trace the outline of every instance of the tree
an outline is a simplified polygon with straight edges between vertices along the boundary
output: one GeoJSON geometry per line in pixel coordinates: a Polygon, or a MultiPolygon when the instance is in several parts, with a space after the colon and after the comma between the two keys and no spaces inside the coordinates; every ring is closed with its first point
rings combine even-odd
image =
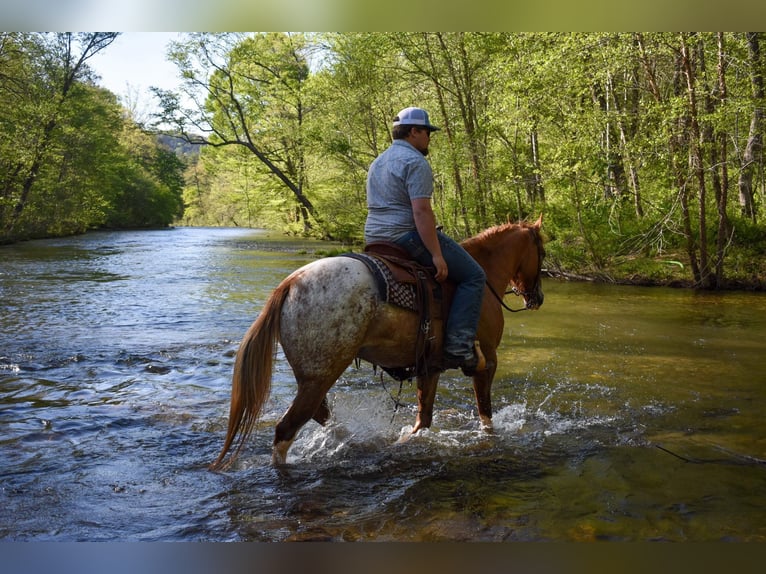
{"type": "Polygon", "coordinates": [[[109,163],[111,180],[109,187],[109,209],[105,224],[110,227],[123,228],[137,228],[165,226],[180,218],[183,213],[182,195],[185,182],[183,176],[186,166],[172,151],[162,147],[153,135],[145,133],[138,125],[125,118],[119,138],[119,155],[117,159],[109,163]]]}
{"type": "MultiPolygon", "coordinates": [[[[462,33],[402,33],[394,35],[395,44],[405,60],[409,74],[430,83],[436,108],[443,125],[443,132],[448,148],[446,171],[451,174],[455,200],[453,209],[461,224],[463,235],[472,235],[476,227],[486,227],[491,218],[486,208],[491,207],[492,189],[488,175],[488,136],[486,116],[489,98],[489,78],[483,73],[497,43],[492,41],[489,35],[462,33]]],[[[423,104],[425,108],[429,100],[421,97],[423,104]]]]}
{"type": "Polygon", "coordinates": [[[267,171],[291,192],[298,208],[299,219],[306,231],[312,227],[311,219],[320,221],[317,211],[306,193],[308,185],[304,133],[306,110],[304,104],[304,86],[310,75],[305,53],[306,45],[305,37],[300,34],[267,33],[248,36],[233,34],[193,34],[188,41],[175,43],[170,56],[179,68],[185,80],[185,95],[193,102],[192,107],[183,107],[180,94],[155,89],[163,110],[160,121],[174,125],[180,134],[189,141],[212,146],[243,146],[260,161],[267,171]]]}
{"type": "Polygon", "coordinates": [[[332,235],[340,240],[361,241],[366,213],[366,196],[365,191],[367,170],[372,161],[392,143],[391,122],[396,113],[411,102],[409,94],[409,82],[400,74],[398,54],[388,34],[333,33],[323,35],[320,39],[321,55],[310,83],[312,112],[308,133],[314,160],[310,166],[313,170],[313,190],[332,235]]]}
{"type": "Polygon", "coordinates": [[[749,72],[752,89],[752,95],[753,105],[748,138],[742,158],[738,183],[739,199],[742,214],[755,222],[756,218],[753,184],[753,177],[758,167],[762,167],[761,154],[763,147],[763,124],[764,106],[766,102],[766,93],[764,89],[763,64],[761,53],[761,41],[762,33],[754,32],[747,32],[747,41],[749,52],[749,72]]]}
{"type": "Polygon", "coordinates": [[[18,155],[10,166],[0,187],[3,196],[0,202],[0,241],[7,241],[15,236],[23,215],[33,196],[38,178],[42,172],[61,160],[64,150],[57,146],[62,119],[69,111],[67,107],[77,90],[80,81],[88,76],[87,60],[113,42],[117,33],[59,33],[48,35],[35,35],[3,36],[3,44],[12,48],[3,49],[17,64],[13,68],[18,75],[4,80],[5,90],[19,107],[13,123],[17,131],[24,139],[23,153],[18,155]],[[25,62],[30,67],[18,66],[18,62],[25,62]]]}
{"type": "Polygon", "coordinates": [[[190,219],[225,225],[260,225],[359,241],[365,214],[364,188],[368,164],[391,143],[391,120],[396,111],[411,104],[425,107],[443,131],[433,140],[429,157],[435,180],[434,208],[448,232],[460,236],[500,221],[546,214],[546,229],[554,239],[548,249],[552,266],[557,257],[576,267],[601,272],[641,257],[659,269],[667,259],[682,263],[696,287],[715,288],[726,284],[731,249],[744,245],[757,254],[763,233],[755,218],[740,216],[733,184],[753,195],[752,208],[758,214],[757,187],[763,179],[760,111],[763,101],[759,36],[729,33],[570,33],[490,34],[474,33],[337,33],[312,36],[288,34],[226,35],[191,35],[171,53],[186,79],[190,106],[177,94],[163,94],[164,120],[173,120],[189,140],[207,144],[184,190],[190,219]],[[740,131],[743,116],[750,120],[751,130],[740,131]]]}

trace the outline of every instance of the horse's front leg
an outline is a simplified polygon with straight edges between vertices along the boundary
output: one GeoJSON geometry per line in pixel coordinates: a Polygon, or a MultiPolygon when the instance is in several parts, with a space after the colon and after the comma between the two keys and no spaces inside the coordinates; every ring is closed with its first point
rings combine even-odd
{"type": "Polygon", "coordinates": [[[497,357],[494,350],[490,353],[484,353],[487,361],[487,368],[476,373],[473,378],[473,384],[475,396],[477,403],[479,417],[482,427],[489,432],[492,428],[492,413],[491,388],[497,366],[497,357]]]}
{"type": "Polygon", "coordinates": [[[437,385],[440,374],[438,371],[436,373],[425,376],[418,376],[417,381],[418,411],[416,421],[412,431],[413,435],[423,428],[430,428],[433,416],[433,409],[437,385]]]}

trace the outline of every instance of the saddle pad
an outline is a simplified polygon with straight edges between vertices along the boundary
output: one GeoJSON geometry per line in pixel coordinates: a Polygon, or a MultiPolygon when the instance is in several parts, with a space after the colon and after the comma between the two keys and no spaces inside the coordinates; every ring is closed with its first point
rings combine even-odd
{"type": "Polygon", "coordinates": [[[385,302],[408,310],[417,311],[416,287],[414,283],[404,283],[396,280],[387,265],[382,261],[376,257],[369,255],[358,253],[346,253],[338,256],[341,256],[356,259],[365,263],[370,270],[375,280],[377,286],[380,299],[385,302]]]}

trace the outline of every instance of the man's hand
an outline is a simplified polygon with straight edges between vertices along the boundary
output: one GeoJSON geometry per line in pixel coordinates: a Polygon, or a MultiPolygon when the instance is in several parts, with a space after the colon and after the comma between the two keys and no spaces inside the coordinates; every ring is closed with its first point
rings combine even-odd
{"type": "Polygon", "coordinates": [[[447,279],[448,273],[448,268],[446,262],[441,254],[432,257],[433,264],[436,270],[435,278],[438,282],[442,282],[447,279]]]}

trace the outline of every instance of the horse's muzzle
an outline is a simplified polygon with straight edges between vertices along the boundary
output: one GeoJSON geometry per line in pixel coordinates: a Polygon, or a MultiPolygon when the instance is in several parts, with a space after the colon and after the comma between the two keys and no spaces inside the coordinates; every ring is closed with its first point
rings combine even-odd
{"type": "Polygon", "coordinates": [[[543,303],[544,295],[541,289],[539,289],[533,293],[529,294],[525,299],[525,308],[528,310],[535,310],[539,308],[543,303]]]}

